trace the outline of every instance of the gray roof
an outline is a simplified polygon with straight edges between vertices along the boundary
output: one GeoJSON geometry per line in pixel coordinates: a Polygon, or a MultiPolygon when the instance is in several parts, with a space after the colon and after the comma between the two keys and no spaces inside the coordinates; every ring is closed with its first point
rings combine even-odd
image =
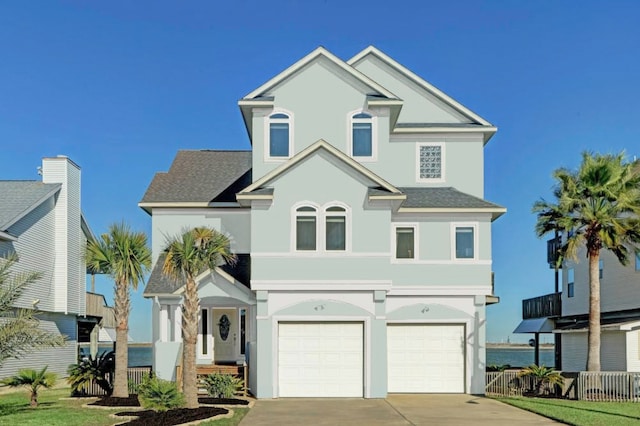
{"type": "MultiPolygon", "coordinates": [[[[407,196],[406,200],[402,203],[401,207],[408,208],[485,208],[489,209],[502,208],[501,206],[462,192],[452,187],[399,187],[398,189],[407,196]]],[[[380,188],[369,188],[369,195],[387,195],[390,193],[380,188]]]]}
{"type": "MultiPolygon", "coordinates": [[[[180,286],[162,273],[162,267],[164,262],[165,254],[161,254],[156,263],[147,282],[144,292],[144,294],[173,294],[180,286]]],[[[237,260],[234,265],[222,265],[220,269],[232,276],[239,282],[249,288],[250,278],[250,254],[236,254],[237,260]]]]}
{"type": "Polygon", "coordinates": [[[161,172],[156,174],[143,197],[140,203],[167,202],[217,202],[236,201],[235,194],[251,183],[251,151],[184,150],[180,150],[177,154],[168,172],[161,172]]]}
{"type": "Polygon", "coordinates": [[[61,184],[57,183],[53,184],[47,184],[37,181],[0,181],[0,230],[6,230],[15,220],[23,215],[61,188],[61,184]]]}

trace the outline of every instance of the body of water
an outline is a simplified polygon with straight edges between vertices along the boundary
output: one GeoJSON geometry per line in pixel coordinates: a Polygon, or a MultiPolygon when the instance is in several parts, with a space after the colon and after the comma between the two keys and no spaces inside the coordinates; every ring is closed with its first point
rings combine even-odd
{"type": "MultiPolygon", "coordinates": [[[[487,366],[496,365],[509,365],[513,367],[524,367],[533,364],[535,360],[535,355],[534,348],[527,349],[503,348],[486,348],[486,362],[487,366]]],[[[540,364],[548,367],[552,367],[555,365],[553,348],[549,349],[543,349],[541,348],[539,352],[540,364]]]]}
{"type": "MultiPolygon", "coordinates": [[[[152,364],[152,348],[149,346],[128,346],[128,367],[151,366],[152,364]]],[[[98,356],[110,351],[114,349],[112,345],[100,345],[98,348],[98,356]]],[[[82,348],[84,354],[88,354],[89,350],[88,346],[82,348]]]]}

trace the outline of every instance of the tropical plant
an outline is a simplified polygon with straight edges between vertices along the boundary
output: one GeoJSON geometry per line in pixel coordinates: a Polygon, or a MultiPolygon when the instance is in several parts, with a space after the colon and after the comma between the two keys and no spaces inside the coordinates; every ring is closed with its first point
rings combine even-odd
{"type": "Polygon", "coordinates": [[[175,382],[162,380],[156,377],[146,376],[137,388],[139,401],[142,407],[156,411],[164,412],[170,409],[184,406],[185,399],[183,394],[179,392],[175,382]]]}
{"type": "Polygon", "coordinates": [[[581,248],[585,248],[589,267],[589,321],[587,371],[600,371],[600,293],[599,262],[601,250],[606,249],[612,252],[623,266],[628,264],[629,257],[640,250],[640,161],[626,162],[623,154],[607,155],[584,153],[579,169],[574,171],[563,168],[554,171],[554,177],[557,181],[554,192],[555,202],[539,201],[533,205],[533,212],[537,214],[536,232],[538,236],[557,231],[563,234],[563,242],[559,251],[559,258],[577,260],[577,254],[581,248]]]}
{"type": "Polygon", "coordinates": [[[30,389],[30,406],[34,408],[38,406],[38,392],[40,388],[51,388],[55,383],[57,376],[55,373],[49,372],[46,371],[49,366],[45,366],[42,370],[38,371],[31,369],[21,369],[18,374],[0,381],[4,385],[14,387],[24,386],[30,389]]]}
{"type": "Polygon", "coordinates": [[[544,365],[540,366],[533,364],[523,369],[518,373],[518,377],[530,377],[534,379],[535,383],[535,395],[541,395],[543,385],[563,385],[564,381],[564,377],[557,371],[552,368],[545,367],[544,365]]]}
{"type": "Polygon", "coordinates": [[[169,240],[165,249],[165,257],[163,265],[163,273],[175,281],[179,285],[184,287],[182,306],[183,368],[183,389],[186,399],[186,407],[193,408],[198,407],[197,392],[196,359],[196,346],[198,330],[199,298],[196,283],[196,276],[208,270],[212,270],[224,262],[233,264],[237,258],[229,251],[230,242],[228,237],[214,229],[206,227],[198,227],[182,231],[182,235],[177,236],[169,240]]]}
{"type": "Polygon", "coordinates": [[[103,389],[108,396],[112,395],[113,391],[113,375],[116,363],[114,361],[114,351],[109,351],[101,354],[96,357],[89,356],[78,363],[70,365],[67,370],[68,374],[67,382],[71,385],[73,395],[83,394],[85,392],[82,389],[87,385],[94,382],[103,389]]]}
{"type": "Polygon", "coordinates": [[[67,337],[45,331],[40,328],[36,310],[29,309],[16,309],[14,306],[27,287],[41,278],[42,274],[37,272],[19,273],[12,272],[11,268],[17,261],[17,255],[11,255],[5,259],[0,259],[0,366],[8,359],[21,357],[34,350],[49,347],[58,347],[64,345],[67,337]]]}
{"type": "Polygon", "coordinates": [[[218,398],[231,398],[244,387],[244,380],[229,374],[214,373],[206,376],[202,380],[202,384],[210,396],[218,398]]]}
{"type": "Polygon", "coordinates": [[[128,397],[127,379],[128,357],[128,323],[130,308],[130,287],[136,290],[139,283],[143,280],[151,265],[151,253],[147,244],[147,236],[142,232],[133,232],[128,225],[123,222],[118,224],[112,224],[109,228],[109,232],[101,235],[100,239],[89,241],[87,246],[86,257],[87,269],[93,273],[108,273],[115,281],[114,312],[116,324],[116,359],[113,397],[128,397]]]}

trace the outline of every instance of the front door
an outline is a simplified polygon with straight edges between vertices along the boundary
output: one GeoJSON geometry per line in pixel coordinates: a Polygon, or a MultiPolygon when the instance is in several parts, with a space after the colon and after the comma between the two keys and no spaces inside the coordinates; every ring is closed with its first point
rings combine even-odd
{"type": "Polygon", "coordinates": [[[212,329],[214,338],[214,358],[215,362],[235,362],[238,356],[239,338],[238,333],[238,310],[234,308],[213,308],[213,325],[212,329]]]}

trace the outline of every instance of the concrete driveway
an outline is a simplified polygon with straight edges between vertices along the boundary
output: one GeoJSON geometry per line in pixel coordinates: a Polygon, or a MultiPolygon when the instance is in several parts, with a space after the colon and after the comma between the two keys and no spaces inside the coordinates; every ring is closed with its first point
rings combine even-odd
{"type": "Polygon", "coordinates": [[[421,395],[398,394],[390,396],[386,399],[334,399],[330,398],[314,399],[292,398],[269,400],[258,400],[241,423],[242,426],[287,425],[355,425],[360,426],[383,425],[393,426],[408,425],[477,425],[488,424],[492,426],[500,425],[511,426],[559,424],[551,420],[488,398],[465,395],[439,395],[435,394],[421,395]]]}

